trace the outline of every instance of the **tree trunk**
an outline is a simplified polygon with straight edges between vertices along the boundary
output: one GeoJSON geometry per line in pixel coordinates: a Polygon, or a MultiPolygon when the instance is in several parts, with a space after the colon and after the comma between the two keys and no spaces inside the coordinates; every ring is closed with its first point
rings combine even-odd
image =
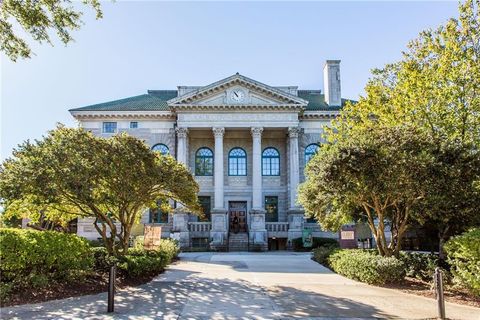
{"type": "Polygon", "coordinates": [[[448,234],[449,228],[448,226],[446,227],[439,227],[438,238],[439,236],[439,258],[441,261],[445,261],[446,257],[444,250],[444,245],[447,239],[448,239],[448,234]]]}

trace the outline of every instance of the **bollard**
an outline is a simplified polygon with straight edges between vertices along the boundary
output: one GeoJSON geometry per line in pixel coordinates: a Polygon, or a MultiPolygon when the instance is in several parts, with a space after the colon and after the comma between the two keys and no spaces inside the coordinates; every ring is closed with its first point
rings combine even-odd
{"type": "Polygon", "coordinates": [[[445,306],[443,288],[443,284],[442,273],[439,267],[435,268],[435,275],[434,273],[435,284],[436,294],[438,306],[438,317],[443,320],[446,319],[445,310],[445,306]]]}
{"type": "Polygon", "coordinates": [[[115,287],[116,269],[116,265],[114,264],[110,267],[109,274],[108,293],[108,305],[107,312],[109,313],[114,312],[114,301],[115,287]]]}

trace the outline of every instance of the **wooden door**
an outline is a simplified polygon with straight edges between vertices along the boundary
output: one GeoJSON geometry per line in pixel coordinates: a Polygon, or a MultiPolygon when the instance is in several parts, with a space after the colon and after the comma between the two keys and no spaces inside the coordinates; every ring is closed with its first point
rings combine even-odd
{"type": "Polygon", "coordinates": [[[234,232],[233,220],[235,216],[238,217],[239,225],[239,232],[246,232],[247,214],[246,216],[247,211],[246,206],[247,208],[247,203],[245,202],[229,202],[229,228],[231,232],[234,232]]]}

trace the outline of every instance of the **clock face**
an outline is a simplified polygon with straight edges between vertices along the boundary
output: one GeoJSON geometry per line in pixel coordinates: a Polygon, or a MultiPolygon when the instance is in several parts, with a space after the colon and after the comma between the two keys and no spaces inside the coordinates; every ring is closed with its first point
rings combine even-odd
{"type": "Polygon", "coordinates": [[[239,89],[232,90],[230,95],[232,100],[236,102],[242,102],[245,98],[245,94],[243,90],[239,89]]]}

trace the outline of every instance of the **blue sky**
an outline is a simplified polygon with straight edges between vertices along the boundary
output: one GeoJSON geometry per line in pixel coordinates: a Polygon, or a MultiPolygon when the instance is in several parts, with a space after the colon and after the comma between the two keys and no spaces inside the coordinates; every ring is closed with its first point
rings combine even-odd
{"type": "Polygon", "coordinates": [[[421,30],[434,27],[457,15],[457,2],[207,2],[103,2],[104,19],[96,21],[91,9],[77,5],[85,11],[83,29],[74,32],[75,42],[67,46],[31,45],[36,54],[32,59],[13,63],[1,56],[1,159],[8,157],[15,146],[25,140],[39,138],[59,121],[70,126],[76,125],[67,109],[146,93],[146,89],[175,89],[177,85],[205,85],[238,72],[270,85],[297,85],[302,89],[319,89],[323,88],[322,69],[325,59],[341,59],[342,97],[355,99],[361,94],[371,69],[399,59],[409,40],[415,38],[421,30]]]}

